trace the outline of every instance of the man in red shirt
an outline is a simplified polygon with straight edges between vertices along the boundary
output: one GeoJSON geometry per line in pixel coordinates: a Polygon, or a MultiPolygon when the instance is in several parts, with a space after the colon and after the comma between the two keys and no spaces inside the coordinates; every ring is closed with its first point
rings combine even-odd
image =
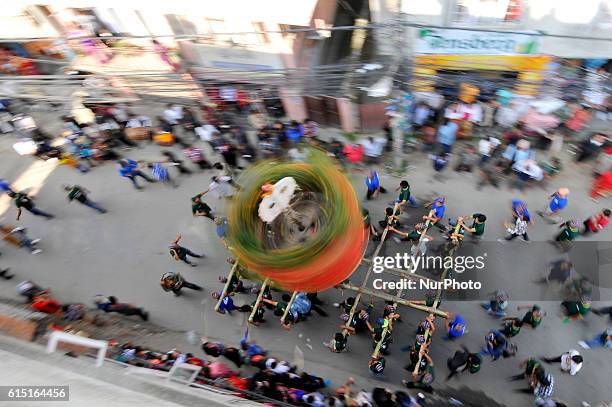
{"type": "Polygon", "coordinates": [[[31,307],[35,310],[41,312],[51,314],[58,312],[61,308],[61,304],[56,300],[51,298],[48,294],[45,293],[38,295],[33,298],[31,303],[31,307]]]}
{"type": "Polygon", "coordinates": [[[605,209],[597,214],[589,218],[583,222],[585,228],[582,234],[587,235],[592,233],[596,233],[604,229],[608,225],[610,216],[612,212],[610,209],[605,209]]]}

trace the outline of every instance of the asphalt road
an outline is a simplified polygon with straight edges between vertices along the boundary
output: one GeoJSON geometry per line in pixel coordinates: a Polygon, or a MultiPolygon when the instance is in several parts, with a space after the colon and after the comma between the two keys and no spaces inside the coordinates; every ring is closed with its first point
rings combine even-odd
{"type": "MultiPolygon", "coordinates": [[[[0,296],[15,297],[14,281],[30,279],[50,288],[61,301],[91,303],[92,297],[99,293],[116,296],[121,300],[147,307],[155,324],[179,331],[193,331],[228,342],[238,342],[244,330],[244,314],[216,315],[210,292],[222,288],[216,277],[228,273],[227,252],[216,238],[214,226],[207,218],[193,218],[190,211],[190,197],[207,188],[212,173],[206,172],[179,179],[181,185],[175,189],[156,184],[146,185],[143,192],[135,191],[128,180],[119,177],[116,164],[106,164],[84,175],[66,167],[58,167],[46,179],[37,197],[37,206],[56,215],[55,220],[44,220],[25,212],[19,224],[27,226],[32,237],[40,237],[44,253],[34,256],[6,244],[1,245],[0,265],[11,267],[19,277],[11,282],[0,284],[0,296]],[[189,280],[207,287],[204,293],[188,292],[177,298],[159,289],[159,276],[170,269],[178,270],[189,280]],[[207,256],[194,268],[175,262],[168,254],[167,246],[177,233],[182,233],[184,245],[207,256]],[[61,187],[65,183],[82,185],[91,191],[91,198],[109,210],[109,214],[102,215],[76,203],[69,204],[61,187]]],[[[586,197],[591,180],[586,170],[567,164],[565,172],[551,183],[549,190],[535,189],[522,193],[505,189],[475,189],[475,175],[449,172],[446,182],[433,181],[430,162],[418,153],[410,162],[417,167],[407,177],[417,198],[421,200],[436,194],[447,196],[447,217],[479,212],[488,215],[486,235],[482,247],[467,247],[465,253],[486,250],[492,267],[505,267],[482,289],[509,288],[513,315],[517,305],[544,298],[542,289],[531,282],[544,272],[547,262],[560,257],[553,247],[545,243],[557,230],[538,219],[530,231],[531,245],[516,241],[502,247],[492,242],[504,235],[502,222],[508,220],[510,200],[515,197],[524,198],[532,212],[544,206],[547,193],[562,185],[573,190],[565,217],[581,219],[595,212],[608,202],[596,204],[586,197]]],[[[519,372],[517,364],[527,356],[556,355],[578,346],[576,340],[589,338],[611,325],[608,320],[592,315],[584,321],[562,325],[558,300],[539,301],[548,314],[541,327],[534,331],[525,328],[515,341],[519,349],[518,357],[483,364],[481,372],[445,382],[447,358],[463,343],[473,351],[483,346],[485,333],[499,324],[479,307],[473,296],[450,293],[439,308],[461,313],[468,321],[468,333],[455,343],[444,341],[436,334],[431,350],[438,374],[434,387],[467,388],[483,392],[500,403],[510,406],[531,406],[532,397],[513,392],[523,383],[508,383],[508,377],[519,372]]],[[[356,377],[358,386],[369,388],[375,385],[397,386],[408,374],[402,368],[407,362],[407,354],[399,350],[413,342],[414,331],[422,315],[419,311],[401,309],[403,321],[395,332],[384,381],[368,375],[367,365],[372,341],[364,336],[350,338],[348,353],[332,354],[321,344],[337,331],[341,322],[331,304],[341,299],[339,291],[331,290],[320,295],[330,316],[326,318],[315,316],[286,333],[269,312],[267,324],[250,330],[251,336],[276,355],[293,360],[296,346],[303,352],[306,370],[331,379],[337,386],[348,376],[356,377]]],[[[556,396],[575,407],[585,400],[593,404],[612,397],[610,350],[584,350],[585,364],[579,375],[574,377],[561,373],[555,365],[549,367],[555,376],[556,396]]],[[[13,136],[0,136],[0,177],[14,180],[33,163],[32,159],[18,156],[12,149],[13,136]]],[[[608,288],[597,289],[595,295],[610,305],[612,298],[609,277],[612,272],[609,264],[600,267],[600,279],[608,288]]],[[[590,250],[603,253],[612,246],[610,229],[588,240],[590,250]]],[[[157,145],[125,152],[130,159],[161,158],[157,145]]],[[[393,192],[365,205],[377,221],[393,192]]],[[[363,174],[350,174],[360,198],[364,195],[363,174]]],[[[385,250],[387,255],[405,251],[407,247],[390,241],[385,250]]],[[[209,198],[208,202],[218,214],[225,211],[225,202],[209,198]]],[[[412,224],[425,210],[409,210],[405,224],[412,224]]],[[[400,179],[384,175],[381,182],[392,190],[400,179]]],[[[4,215],[4,222],[15,224],[15,208],[10,208],[4,215]]],[[[250,303],[254,297],[238,295],[235,303],[250,303]]],[[[350,279],[358,283],[364,270],[358,270],[350,279]]],[[[382,304],[378,302],[376,315],[382,312],[382,304]]],[[[438,321],[439,334],[444,325],[438,321]]],[[[432,234],[439,241],[439,231],[432,234]]]]}

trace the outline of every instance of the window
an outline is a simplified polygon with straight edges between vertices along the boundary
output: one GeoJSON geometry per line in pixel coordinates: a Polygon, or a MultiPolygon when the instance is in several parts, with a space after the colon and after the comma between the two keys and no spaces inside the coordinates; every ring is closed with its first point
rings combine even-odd
{"type": "Polygon", "coordinates": [[[489,25],[512,23],[519,23],[521,19],[524,6],[524,0],[456,0],[455,7],[451,16],[452,22],[466,24],[489,25]]]}

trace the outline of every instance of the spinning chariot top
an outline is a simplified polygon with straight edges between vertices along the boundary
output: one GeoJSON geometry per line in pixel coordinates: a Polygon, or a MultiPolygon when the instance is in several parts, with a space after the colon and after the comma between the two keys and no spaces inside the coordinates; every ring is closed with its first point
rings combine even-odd
{"type": "Polygon", "coordinates": [[[259,279],[270,279],[273,284],[285,290],[315,292],[334,287],[353,273],[360,263],[367,241],[367,232],[364,227],[357,197],[349,181],[335,164],[322,151],[310,150],[308,161],[301,163],[270,161],[258,164],[243,172],[237,182],[241,187],[235,196],[229,212],[230,229],[229,238],[231,246],[241,264],[259,279]]]}

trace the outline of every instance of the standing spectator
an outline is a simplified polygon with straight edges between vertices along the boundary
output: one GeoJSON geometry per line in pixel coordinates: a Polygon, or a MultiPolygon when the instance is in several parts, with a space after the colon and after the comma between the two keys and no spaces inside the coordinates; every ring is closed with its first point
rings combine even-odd
{"type": "Polygon", "coordinates": [[[166,122],[172,126],[179,124],[183,117],[182,109],[179,105],[167,104],[166,109],[163,113],[163,117],[166,122]]]}
{"type": "Polygon", "coordinates": [[[298,143],[299,139],[304,135],[304,130],[302,125],[297,122],[298,121],[292,120],[286,131],[287,136],[289,139],[294,145],[298,143]]]}
{"type": "Polygon", "coordinates": [[[190,262],[187,258],[187,256],[195,257],[196,258],[201,258],[205,255],[200,255],[193,252],[187,248],[183,247],[178,244],[182,237],[179,233],[169,246],[170,255],[177,261],[182,261],[187,264],[194,267],[198,264],[190,262]]]}
{"type": "Polygon", "coordinates": [[[107,313],[111,313],[113,312],[128,316],[134,315],[138,315],[143,321],[147,321],[149,317],[149,313],[140,307],[136,307],[131,304],[125,303],[119,303],[116,297],[112,296],[106,297],[101,295],[97,295],[94,299],[94,304],[95,302],[97,308],[107,313]]]}
{"type": "Polygon", "coordinates": [[[309,139],[316,139],[318,135],[318,126],[317,122],[311,119],[307,118],[304,121],[304,136],[309,139]]]}
{"type": "Polygon", "coordinates": [[[453,121],[446,117],[443,124],[439,127],[437,135],[437,141],[441,146],[443,152],[449,154],[452,152],[452,147],[456,141],[456,137],[458,129],[458,125],[453,121]]]}
{"type": "Polygon", "coordinates": [[[540,211],[537,212],[540,216],[547,220],[550,223],[558,223],[561,221],[560,212],[567,206],[568,202],[568,196],[570,192],[568,188],[562,187],[556,192],[550,195],[550,201],[547,206],[544,212],[540,211]]]}
{"type": "Polygon", "coordinates": [[[583,362],[583,358],[582,357],[577,350],[572,349],[567,352],[557,357],[549,358],[545,357],[541,359],[547,363],[561,363],[561,370],[566,372],[573,376],[577,374],[581,370],[583,362]]]}
{"type": "Polygon", "coordinates": [[[368,137],[362,144],[364,149],[364,153],[367,163],[372,164],[378,163],[379,159],[382,154],[385,141],[379,139],[375,139],[372,137],[368,137]]]}
{"type": "Polygon", "coordinates": [[[425,124],[430,118],[432,114],[431,110],[427,104],[423,102],[419,102],[416,106],[413,117],[413,122],[418,129],[425,124]]]}
{"type": "Polygon", "coordinates": [[[589,218],[583,222],[584,228],[582,232],[583,235],[588,235],[592,233],[597,233],[607,227],[609,223],[610,217],[612,213],[611,209],[605,209],[597,214],[589,218]]]}
{"type": "Polygon", "coordinates": [[[51,220],[55,216],[38,209],[35,205],[32,198],[28,196],[26,192],[11,192],[13,191],[7,193],[13,200],[17,209],[17,215],[16,220],[20,219],[22,213],[22,209],[25,209],[29,212],[36,216],[41,216],[51,220]]]}
{"type": "Polygon", "coordinates": [[[91,208],[103,214],[107,212],[104,208],[101,207],[96,203],[89,199],[87,195],[89,192],[84,188],[77,185],[72,186],[68,185],[64,185],[64,190],[68,192],[68,199],[71,203],[74,199],[75,200],[82,204],[91,208]]]}

